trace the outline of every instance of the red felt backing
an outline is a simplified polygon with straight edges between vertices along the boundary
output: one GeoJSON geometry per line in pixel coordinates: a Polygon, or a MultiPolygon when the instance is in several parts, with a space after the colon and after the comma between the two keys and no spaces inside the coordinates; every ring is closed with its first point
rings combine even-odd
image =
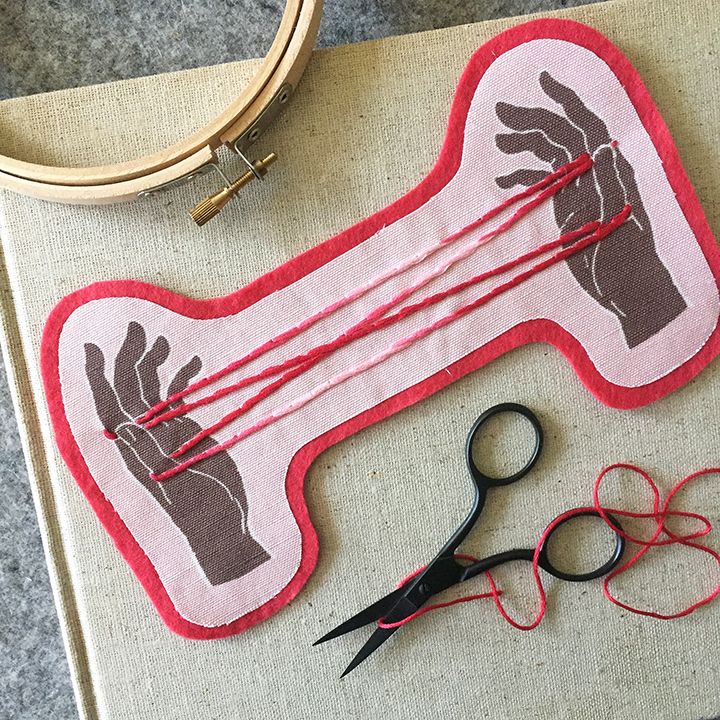
{"type": "Polygon", "coordinates": [[[191,318],[206,319],[237,313],[269,294],[288,285],[374,235],[376,231],[415,210],[447,184],[459,167],[468,110],[477,86],[485,71],[499,55],[527,41],[544,38],[570,41],[597,54],[614,72],[629,96],[664,165],[670,183],[717,281],[720,277],[719,251],[693,188],[683,168],[672,137],[638,73],[619,49],[594,29],[571,20],[541,19],[517,26],[495,37],[474,53],[461,78],[451,110],[446,137],[437,163],[419,185],[383,210],[291,260],[229,296],[197,301],[152,285],[134,281],[112,281],[96,283],[64,297],[49,316],[42,338],[41,367],[49,410],[60,452],[102,523],[141,582],[169,628],[187,638],[206,639],[224,637],[243,631],[278,611],[296,596],[316,565],[319,543],[303,498],[303,483],[308,467],[319,453],[350,435],[426,397],[515,347],[532,342],[551,343],[565,355],[583,383],[602,403],[619,408],[632,408],[649,403],[680,387],[702,370],[718,353],[719,331],[717,327],[703,348],[685,364],[652,384],[632,389],[611,384],[601,376],[578,341],[558,325],[545,319],[524,322],[443,370],[316,438],[298,451],[290,464],[286,481],[287,497],[302,534],[302,559],[294,578],[279,594],[263,606],[225,625],[207,628],[188,621],[177,612],[151,562],[95,482],[74,439],[63,407],[58,364],[60,334],[64,323],[77,307],[95,299],[122,296],[141,298],[191,318]]]}

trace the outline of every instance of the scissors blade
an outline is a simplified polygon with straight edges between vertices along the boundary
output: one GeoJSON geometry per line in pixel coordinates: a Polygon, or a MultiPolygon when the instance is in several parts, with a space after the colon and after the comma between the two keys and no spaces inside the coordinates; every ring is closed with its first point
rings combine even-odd
{"type": "Polygon", "coordinates": [[[400,626],[397,627],[387,628],[378,627],[349,664],[340,677],[344,677],[366,659],[398,630],[400,626]]]}
{"type": "Polygon", "coordinates": [[[405,590],[401,587],[382,598],[342,623],[313,643],[314,646],[343,635],[380,619],[393,607],[404,591],[405,590]]]}
{"type": "MultiPolygon", "coordinates": [[[[342,674],[341,678],[348,674],[391,637],[401,626],[391,627],[377,627],[373,633],[342,674]]],[[[403,593],[392,606],[383,616],[388,622],[395,623],[408,617],[426,602],[428,598],[424,598],[419,602],[412,602],[406,595],[406,590],[402,587],[403,593]]]]}

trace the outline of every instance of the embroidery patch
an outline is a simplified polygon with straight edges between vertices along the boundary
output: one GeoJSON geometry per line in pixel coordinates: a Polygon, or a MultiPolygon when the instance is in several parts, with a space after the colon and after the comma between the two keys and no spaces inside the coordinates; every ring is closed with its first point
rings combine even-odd
{"type": "Polygon", "coordinates": [[[190,638],[214,638],[238,633],[287,605],[307,580],[317,559],[317,540],[302,497],[303,478],[312,460],[329,445],[423,398],[516,346],[537,340],[552,343],[568,357],[582,382],[606,405],[631,408],[655,401],[693,378],[718,352],[719,267],[717,246],[666,127],[638,75],[618,49],[594,30],[570,21],[542,20],[514,27],[476,51],[460,81],[441,158],[425,180],[396,203],[226,298],[197,301],[133,280],[98,283],[65,297],[50,315],[42,342],[42,371],[58,446],[82,489],[171,629],[190,638]]]}

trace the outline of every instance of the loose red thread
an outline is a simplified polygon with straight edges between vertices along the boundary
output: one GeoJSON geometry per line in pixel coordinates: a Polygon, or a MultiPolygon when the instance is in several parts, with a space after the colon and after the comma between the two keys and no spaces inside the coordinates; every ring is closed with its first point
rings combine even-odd
{"type": "MultiPolygon", "coordinates": [[[[638,550],[626,561],[608,574],[603,581],[603,594],[610,602],[632,613],[662,620],[677,619],[688,615],[711,602],[720,594],[720,554],[709,547],[695,541],[710,534],[713,528],[708,518],[698,513],[688,511],[670,510],[670,504],[678,492],[696,479],[707,475],[720,473],[720,468],[706,468],[690,474],[674,486],[660,507],[660,491],[648,473],[636,466],[625,463],[617,463],[604,468],[593,485],[593,506],[572,509],[560,515],[547,527],[538,540],[532,562],[532,572],[539,594],[539,607],[535,618],[528,624],[519,623],[506,612],[499,598],[502,594],[489,571],[485,573],[491,588],[489,592],[461,597],[445,602],[428,605],[399,621],[391,623],[379,619],[378,626],[384,628],[396,628],[408,623],[427,612],[457,604],[491,597],[502,617],[514,627],[521,630],[532,630],[538,625],[544,616],[547,606],[546,596],[539,570],[539,559],[542,548],[548,537],[558,525],[567,519],[585,513],[589,510],[596,511],[612,531],[618,533],[627,541],[639,546],[638,550]],[[714,590],[675,613],[663,613],[633,606],[616,598],[609,589],[613,579],[626,572],[653,548],[681,544],[713,557],[719,575],[714,590]],[[635,473],[647,483],[653,493],[652,512],[637,512],[603,506],[599,499],[600,487],[609,472],[623,468],[635,473]],[[640,538],[620,529],[614,523],[609,515],[635,519],[655,520],[655,530],[649,538],[640,538]],[[666,522],[670,518],[683,518],[696,521],[702,526],[697,530],[683,534],[675,533],[668,528],[666,522]]],[[[426,565],[402,580],[399,588],[425,570],[426,565]]],[[[476,558],[468,555],[456,555],[455,558],[475,562],[476,558]]]]}
{"type": "MultiPolygon", "coordinates": [[[[288,341],[317,322],[345,306],[386,281],[424,260],[429,256],[492,219],[516,203],[547,189],[531,202],[527,210],[517,220],[591,167],[594,162],[588,153],[584,153],[535,184],[512,196],[460,230],[387,272],[382,274],[295,326],[259,346],[243,357],[212,374],[192,384],[153,406],[136,421],[141,424],[150,423],[154,417],[188,395],[206,387],[243,366],[274,348],[288,341]]],[[[495,233],[503,231],[501,225],[495,233]]]]}
{"type": "Polygon", "coordinates": [[[117,435],[117,434],[113,432],[106,428],[104,429],[103,430],[103,435],[109,440],[116,440],[118,436],[117,435]]]}
{"type": "MultiPolygon", "coordinates": [[[[522,272],[471,302],[464,305],[435,322],[396,342],[383,352],[319,385],[304,396],[291,402],[276,412],[262,418],[253,425],[222,443],[218,444],[159,474],[151,474],[151,478],[161,481],[174,477],[193,465],[228,449],[247,437],[297,409],[339,383],[364,371],[426,336],[471,312],[538,273],[580,251],[608,235],[625,222],[632,209],[627,205],[615,218],[582,240],[522,272]]],[[[395,314],[378,320],[375,329],[385,327],[381,324],[395,322],[409,313],[445,297],[446,290],[399,311],[395,314]]],[[[234,411],[214,425],[202,431],[171,455],[176,457],[187,451],[189,447],[221,428],[237,416],[238,411],[234,411]]]]}
{"type": "Polygon", "coordinates": [[[660,508],[660,493],[655,483],[645,471],[633,465],[620,463],[604,469],[596,481],[593,493],[594,507],[612,529],[618,532],[627,540],[640,546],[639,550],[624,563],[606,576],[603,583],[603,593],[608,600],[624,609],[637,614],[663,620],[670,620],[686,616],[715,599],[720,593],[720,573],[714,590],[685,608],[675,613],[666,614],[634,607],[617,599],[610,591],[610,585],[614,578],[626,571],[650,550],[654,547],[680,544],[711,556],[720,571],[720,553],[703,544],[694,541],[712,533],[712,525],[707,517],[693,512],[670,510],[669,506],[678,492],[696,479],[707,475],[720,473],[720,468],[706,468],[690,474],[674,486],[660,508]],[[646,481],[653,493],[653,511],[649,513],[641,513],[604,508],[599,501],[599,492],[602,481],[609,471],[617,469],[626,469],[636,473],[646,481]],[[614,526],[607,513],[623,517],[656,520],[656,529],[649,539],[638,538],[614,526]],[[667,527],[665,520],[670,517],[679,517],[699,521],[703,528],[687,534],[676,534],[667,527]],[[659,539],[664,535],[666,539],[659,539]]]}

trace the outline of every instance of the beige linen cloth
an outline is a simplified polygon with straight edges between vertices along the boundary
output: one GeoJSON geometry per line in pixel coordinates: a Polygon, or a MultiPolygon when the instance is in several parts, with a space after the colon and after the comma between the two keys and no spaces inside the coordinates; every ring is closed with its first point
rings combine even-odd
{"type": "MultiPolygon", "coordinates": [[[[38,374],[39,337],[48,312],[62,296],[94,280],[135,277],[199,298],[225,294],[394,200],[427,174],[441,147],[451,99],[465,62],[479,45],[515,21],[503,20],[317,52],[293,104],[259,144],[282,158],[265,184],[246,190],[235,204],[200,232],[184,214],[206,188],[197,185],[146,201],[107,207],[65,207],[0,193],[3,256],[4,345],[82,717],[118,720],[256,718],[698,718],[720,714],[720,604],[670,624],[630,615],[605,601],[598,583],[576,585],[548,580],[549,614],[537,630],[526,634],[508,627],[489,602],[466,604],[425,616],[399,632],[383,649],[342,682],[337,677],[365,638],[361,631],[317,649],[310,645],[320,634],[390,590],[397,579],[430,558],[468,510],[471,492],[461,456],[465,433],[478,412],[501,400],[526,403],[539,413],[547,431],[547,449],[533,474],[519,485],[494,492],[468,548],[478,554],[532,544],[547,521],[566,508],[589,502],[592,482],[602,466],[617,461],[637,462],[651,472],[664,490],[695,468],[720,463],[720,365],[716,361],[686,388],[649,407],[629,412],[607,409],[586,392],[559,351],[539,345],[518,349],[421,403],[335,446],[317,459],[306,481],[306,498],[322,543],[319,564],[309,583],[289,607],[244,634],[220,641],[194,642],[175,636],[163,625],[143,590],[108,538],[55,450],[38,374]]],[[[210,119],[251,75],[257,63],[245,62],[13,100],[0,104],[3,151],[28,160],[77,164],[106,162],[161,148],[210,119]]],[[[720,232],[720,78],[717,0],[627,0],[566,12],[607,34],[639,69],[671,129],[715,232],[720,232]]],[[[708,587],[706,564],[701,578],[696,557],[677,549],[656,555],[617,591],[660,609],[671,609],[708,587]]],[[[496,573],[512,610],[530,617],[536,597],[525,567],[512,566],[496,573]]],[[[700,508],[716,523],[720,520],[720,477],[710,477],[686,494],[680,506],[700,508]]],[[[624,496],[641,507],[644,494],[621,482],[624,496]]]]}

